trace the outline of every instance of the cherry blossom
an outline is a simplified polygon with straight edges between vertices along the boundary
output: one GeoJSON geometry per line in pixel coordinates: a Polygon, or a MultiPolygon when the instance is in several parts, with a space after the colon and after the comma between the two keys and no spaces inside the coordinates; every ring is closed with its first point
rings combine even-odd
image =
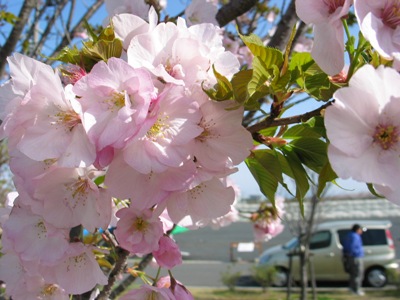
{"type": "Polygon", "coordinates": [[[162,287],[156,287],[148,285],[143,285],[138,289],[132,290],[127,293],[120,298],[120,300],[134,300],[138,299],[149,300],[176,300],[176,298],[168,288],[162,287]]]}
{"type": "Polygon", "coordinates": [[[93,181],[96,177],[103,174],[94,170],[79,168],[58,168],[33,181],[36,187],[32,196],[42,203],[42,208],[37,213],[41,214],[45,220],[51,224],[60,228],[67,228],[82,225],[87,229],[92,232],[97,228],[107,228],[111,219],[111,198],[108,192],[103,188],[97,186],[93,181]]]}
{"type": "Polygon", "coordinates": [[[49,159],[56,159],[60,165],[71,167],[90,165],[94,161],[95,153],[93,145],[89,142],[81,124],[80,111],[80,106],[71,90],[71,87],[64,89],[58,76],[49,66],[22,55],[16,54],[9,60],[12,79],[11,84],[16,97],[12,102],[7,105],[7,112],[3,119],[2,127],[5,134],[19,150],[32,159],[42,161],[49,159]],[[42,147],[49,144],[53,147],[42,147]]]}
{"type": "Polygon", "coordinates": [[[41,266],[43,276],[45,280],[53,280],[70,294],[80,294],[89,291],[97,285],[97,284],[104,285],[108,282],[107,278],[101,269],[95,258],[93,251],[94,247],[85,245],[81,243],[71,243],[68,248],[62,260],[60,260],[58,264],[54,264],[49,266],[41,266]]]}
{"type": "Polygon", "coordinates": [[[205,23],[210,23],[214,25],[218,25],[217,21],[216,21],[215,17],[218,11],[217,2],[212,0],[192,0],[190,4],[186,7],[185,12],[185,18],[188,25],[191,25],[205,23]]]}
{"type": "Polygon", "coordinates": [[[144,70],[136,70],[122,60],[117,58],[110,58],[107,63],[101,61],[95,65],[89,74],[85,76],[74,85],[73,90],[79,98],[79,100],[82,105],[83,117],[82,122],[91,142],[96,145],[98,151],[102,150],[108,146],[119,148],[125,146],[127,140],[132,139],[139,131],[147,115],[152,100],[156,98],[156,93],[149,74],[144,70]]]}
{"type": "Polygon", "coordinates": [[[164,268],[171,269],[176,266],[182,264],[182,256],[180,250],[178,246],[171,238],[166,236],[162,236],[159,241],[159,249],[153,252],[154,257],[156,261],[159,266],[164,268]]]}
{"type": "Polygon", "coordinates": [[[235,110],[227,110],[233,103],[225,102],[218,102],[208,101],[201,105],[200,109],[203,117],[198,125],[205,130],[194,140],[192,152],[194,156],[200,165],[205,168],[214,171],[219,170],[223,170],[227,164],[231,164],[236,165],[245,159],[250,153],[253,143],[251,135],[241,124],[243,110],[239,109],[235,110]]]}
{"type": "Polygon", "coordinates": [[[141,130],[138,134],[138,138],[131,141],[123,150],[125,161],[131,166],[141,173],[147,174],[151,172],[163,172],[169,167],[178,167],[183,165],[185,161],[189,159],[189,147],[186,146],[203,132],[202,127],[198,126],[201,116],[197,103],[185,95],[183,87],[170,85],[159,96],[157,102],[151,110],[141,130]]]}
{"type": "Polygon", "coordinates": [[[396,0],[372,1],[374,0],[355,0],[354,3],[355,12],[361,31],[366,39],[370,42],[374,49],[382,56],[387,59],[393,59],[400,60],[400,2],[396,0]]]}
{"type": "MultiPolygon", "coordinates": [[[[359,181],[372,183],[376,185],[386,187],[381,191],[385,195],[387,191],[389,196],[397,193],[400,173],[399,144],[400,125],[398,118],[400,99],[400,92],[397,87],[400,76],[395,70],[381,66],[375,69],[371,65],[366,65],[358,70],[351,79],[348,87],[340,89],[334,94],[335,102],[332,106],[327,108],[325,115],[325,124],[330,142],[328,154],[331,165],[340,178],[352,178],[359,181]]],[[[391,197],[387,197],[393,201],[398,201],[391,197]]]]}
{"type": "Polygon", "coordinates": [[[307,24],[314,24],[314,43],[311,52],[312,56],[321,69],[329,75],[335,75],[343,69],[344,65],[344,32],[341,19],[347,15],[352,4],[352,0],[296,0],[296,11],[299,18],[307,24]]]}
{"type": "Polygon", "coordinates": [[[232,187],[228,187],[217,178],[214,178],[194,187],[185,192],[173,192],[165,201],[167,205],[168,213],[172,220],[179,225],[190,228],[196,228],[205,226],[210,223],[212,219],[217,218],[228,213],[234,200],[234,191],[232,187]],[[208,209],[212,206],[212,210],[208,209]]]}
{"type": "Polygon", "coordinates": [[[214,63],[216,70],[229,78],[239,69],[239,64],[236,58],[232,53],[225,51],[222,44],[222,36],[218,27],[211,24],[201,24],[188,27],[183,19],[179,18],[176,25],[169,23],[160,23],[152,30],[147,33],[136,35],[131,41],[127,52],[128,58],[128,62],[135,67],[145,67],[157,77],[163,81],[180,85],[190,86],[194,84],[199,85],[204,81],[208,84],[212,84],[216,82],[211,67],[214,63]]]}
{"type": "Polygon", "coordinates": [[[68,246],[69,234],[69,230],[60,230],[51,225],[46,223],[41,216],[33,214],[30,208],[19,204],[14,206],[9,218],[3,226],[3,233],[11,242],[16,253],[18,253],[21,259],[25,261],[39,261],[46,264],[53,263],[62,258],[68,246]]]}
{"type": "Polygon", "coordinates": [[[132,205],[131,207],[119,210],[116,215],[119,219],[114,233],[121,247],[135,254],[144,254],[156,251],[159,247],[159,241],[163,234],[163,226],[158,216],[153,213],[149,208],[141,211],[132,205]]]}
{"type": "Polygon", "coordinates": [[[194,300],[193,296],[192,295],[181,282],[175,280],[175,278],[169,276],[165,276],[160,278],[157,282],[156,286],[159,287],[163,287],[168,288],[170,289],[177,300],[194,300]]]}

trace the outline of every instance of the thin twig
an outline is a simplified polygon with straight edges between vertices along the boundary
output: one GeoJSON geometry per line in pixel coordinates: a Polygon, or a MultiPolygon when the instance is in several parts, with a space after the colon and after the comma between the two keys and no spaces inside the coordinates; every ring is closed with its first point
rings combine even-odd
{"type": "Polygon", "coordinates": [[[268,117],[265,120],[258,123],[247,128],[247,130],[251,133],[255,133],[263,129],[279,126],[299,123],[308,121],[312,117],[321,115],[321,111],[322,111],[331,105],[332,105],[333,101],[330,101],[315,110],[305,113],[306,114],[297,115],[289,117],[276,119],[268,117]]]}

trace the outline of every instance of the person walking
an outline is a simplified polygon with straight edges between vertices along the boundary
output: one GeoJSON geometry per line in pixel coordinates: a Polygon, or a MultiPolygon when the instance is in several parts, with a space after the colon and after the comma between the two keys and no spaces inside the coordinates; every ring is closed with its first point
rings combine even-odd
{"type": "Polygon", "coordinates": [[[347,235],[343,243],[343,255],[345,263],[345,268],[350,277],[350,289],[353,293],[361,296],[365,295],[361,288],[363,277],[363,261],[364,253],[362,240],[361,236],[363,232],[363,228],[358,224],[354,224],[351,230],[347,235]]]}

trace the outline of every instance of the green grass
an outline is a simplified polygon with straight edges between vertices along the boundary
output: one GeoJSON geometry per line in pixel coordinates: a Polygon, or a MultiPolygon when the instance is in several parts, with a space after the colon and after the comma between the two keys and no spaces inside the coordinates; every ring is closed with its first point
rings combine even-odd
{"type": "MultiPolygon", "coordinates": [[[[208,290],[192,288],[190,290],[196,300],[286,300],[286,291],[268,290],[265,294],[260,290],[253,289],[251,290],[238,288],[234,291],[230,291],[226,289],[206,289],[208,290]]],[[[317,300],[354,300],[355,298],[369,300],[373,299],[380,300],[395,300],[400,298],[400,292],[397,290],[388,290],[370,291],[366,290],[366,295],[363,297],[356,297],[348,292],[341,290],[337,291],[333,290],[328,292],[324,291],[317,292],[317,300]]],[[[301,299],[298,291],[291,293],[291,300],[301,299]]],[[[312,300],[312,295],[309,293],[307,298],[312,300]]]]}

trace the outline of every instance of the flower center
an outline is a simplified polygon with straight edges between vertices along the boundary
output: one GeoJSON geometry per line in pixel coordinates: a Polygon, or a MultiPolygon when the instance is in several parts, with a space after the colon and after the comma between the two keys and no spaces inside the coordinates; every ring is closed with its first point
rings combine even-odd
{"type": "Polygon", "coordinates": [[[384,125],[380,124],[376,126],[374,136],[373,134],[374,143],[376,143],[380,145],[383,150],[387,150],[389,149],[399,141],[399,133],[397,129],[397,127],[384,125]]]}
{"type": "Polygon", "coordinates": [[[400,26],[400,1],[398,0],[388,0],[390,1],[386,1],[386,3],[381,13],[381,18],[384,24],[389,27],[393,29],[395,29],[399,24],[400,26]]]}
{"type": "Polygon", "coordinates": [[[61,124],[62,124],[67,127],[70,131],[77,125],[81,123],[81,121],[80,117],[76,112],[72,111],[60,111],[55,115],[57,119],[58,119],[56,123],[61,124]]]}
{"type": "Polygon", "coordinates": [[[38,222],[35,226],[37,230],[37,237],[40,239],[45,238],[47,235],[47,230],[45,225],[43,221],[42,220],[38,222]]]}
{"type": "Polygon", "coordinates": [[[58,289],[58,287],[56,285],[52,284],[47,284],[47,286],[46,284],[42,290],[42,296],[53,296],[58,289]]]}
{"type": "Polygon", "coordinates": [[[345,0],[323,0],[323,2],[327,5],[329,14],[331,14],[335,12],[337,8],[342,7],[344,6],[345,0]]]}
{"type": "Polygon", "coordinates": [[[139,217],[135,220],[135,221],[133,225],[133,228],[137,230],[138,231],[142,232],[146,231],[146,230],[148,226],[148,222],[146,222],[143,218],[139,217]]]}
{"type": "Polygon", "coordinates": [[[72,204],[71,208],[75,209],[79,202],[82,202],[82,205],[85,205],[88,193],[88,189],[90,188],[87,179],[79,177],[75,182],[69,184],[65,184],[66,190],[70,192],[72,196],[72,198],[75,203],[72,204]]]}
{"type": "Polygon", "coordinates": [[[147,137],[148,138],[154,141],[156,141],[159,136],[163,137],[164,135],[164,131],[169,128],[169,126],[166,122],[167,119],[168,121],[168,116],[163,117],[165,118],[159,118],[154,124],[148,131],[146,135],[147,137]]]}

